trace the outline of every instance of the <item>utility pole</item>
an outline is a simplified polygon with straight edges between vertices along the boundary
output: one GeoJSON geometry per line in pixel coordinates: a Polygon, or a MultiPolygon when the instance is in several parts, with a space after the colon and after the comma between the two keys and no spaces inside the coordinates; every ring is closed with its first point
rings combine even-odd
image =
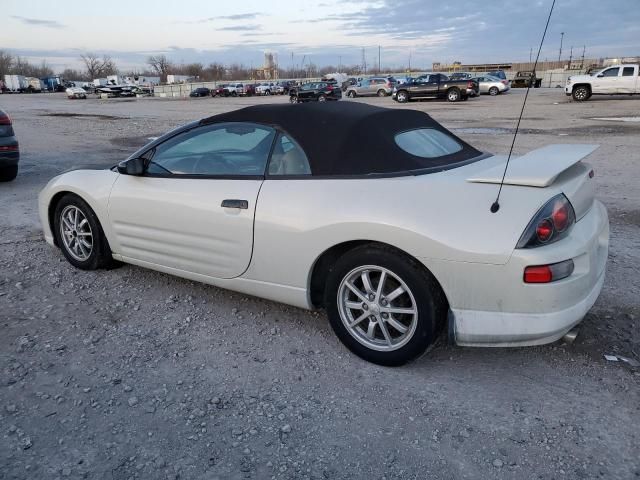
{"type": "Polygon", "coordinates": [[[342,65],[341,56],[339,56],[338,72],[339,74],[341,70],[341,63],[342,65]]]}
{"type": "Polygon", "coordinates": [[[362,70],[364,75],[366,75],[366,62],[365,49],[363,46],[362,51],[362,70]]]}
{"type": "Polygon", "coordinates": [[[569,69],[571,69],[572,57],[573,46],[571,46],[570,49],[569,65],[569,69]]]}
{"type": "Polygon", "coordinates": [[[562,51],[563,41],[564,33],[566,32],[561,32],[561,39],[559,53],[558,62],[562,61],[561,60],[562,51]]]}
{"type": "Polygon", "coordinates": [[[529,63],[532,63],[532,57],[533,49],[531,46],[530,50],[530,54],[529,59],[530,57],[529,63]]]}
{"type": "Polygon", "coordinates": [[[581,70],[584,69],[584,59],[585,55],[586,45],[584,45],[581,59],[581,70]]]}
{"type": "Polygon", "coordinates": [[[379,44],[378,49],[378,74],[380,74],[381,70],[381,47],[379,44]]]}
{"type": "Polygon", "coordinates": [[[408,73],[411,74],[411,58],[412,54],[411,49],[409,49],[409,53],[408,66],[408,73]]]}

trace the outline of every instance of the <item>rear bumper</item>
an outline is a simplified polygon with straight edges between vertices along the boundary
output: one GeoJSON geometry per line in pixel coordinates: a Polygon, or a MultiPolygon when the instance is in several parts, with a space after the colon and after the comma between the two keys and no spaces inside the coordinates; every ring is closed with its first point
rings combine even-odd
{"type": "Polygon", "coordinates": [[[609,224],[606,208],[596,200],[589,212],[576,224],[567,238],[557,243],[535,249],[516,250],[502,272],[497,271],[493,280],[486,278],[491,287],[483,294],[498,296],[502,310],[489,310],[460,307],[452,301],[451,308],[456,343],[463,346],[519,346],[538,345],[556,341],[582,320],[599,296],[604,282],[609,240],[609,224]],[[525,266],[547,264],[572,258],[575,265],[574,273],[568,278],[548,284],[526,284],[521,280],[525,266]]]}

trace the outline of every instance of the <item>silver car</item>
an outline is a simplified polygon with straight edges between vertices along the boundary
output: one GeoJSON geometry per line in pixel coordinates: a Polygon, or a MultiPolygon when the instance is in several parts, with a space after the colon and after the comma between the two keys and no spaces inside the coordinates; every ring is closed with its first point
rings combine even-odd
{"type": "Polygon", "coordinates": [[[353,98],[357,96],[377,96],[382,97],[391,95],[393,87],[392,83],[387,78],[379,77],[375,77],[373,78],[363,79],[356,84],[348,87],[345,93],[348,97],[353,98]]]}
{"type": "Polygon", "coordinates": [[[494,96],[507,91],[510,89],[509,80],[503,80],[499,78],[487,75],[483,75],[475,78],[479,85],[479,90],[480,94],[488,94],[494,96]]]}

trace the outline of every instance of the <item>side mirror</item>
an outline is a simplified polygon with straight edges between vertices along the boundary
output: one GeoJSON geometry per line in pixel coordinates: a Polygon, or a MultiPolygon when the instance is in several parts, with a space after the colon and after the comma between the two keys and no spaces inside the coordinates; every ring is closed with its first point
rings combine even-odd
{"type": "Polygon", "coordinates": [[[604,77],[604,74],[598,74],[597,77],[600,78],[604,77]]]}
{"type": "Polygon", "coordinates": [[[130,175],[135,176],[140,176],[144,174],[146,169],[145,166],[145,161],[142,157],[138,157],[126,161],[120,162],[117,167],[118,172],[122,174],[130,175]]]}

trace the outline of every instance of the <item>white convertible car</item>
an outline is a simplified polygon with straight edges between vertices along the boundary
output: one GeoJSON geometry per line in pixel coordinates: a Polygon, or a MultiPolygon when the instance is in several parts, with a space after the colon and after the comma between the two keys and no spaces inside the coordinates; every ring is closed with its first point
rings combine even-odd
{"type": "Polygon", "coordinates": [[[552,145],[511,160],[501,197],[501,209],[491,214],[506,159],[477,151],[422,112],[339,102],[332,104],[253,106],[188,124],[153,141],[110,170],[75,170],[52,179],[39,195],[39,208],[46,241],[59,247],[70,263],[81,269],[97,269],[117,260],[308,309],[325,308],[333,330],[349,349],[367,360],[386,365],[400,365],[423,353],[445,326],[454,342],[468,346],[525,346],[556,341],[577,324],[596,301],[604,281],[609,232],[607,211],[594,197],[593,169],[581,160],[597,147],[586,145],[552,145]]]}

